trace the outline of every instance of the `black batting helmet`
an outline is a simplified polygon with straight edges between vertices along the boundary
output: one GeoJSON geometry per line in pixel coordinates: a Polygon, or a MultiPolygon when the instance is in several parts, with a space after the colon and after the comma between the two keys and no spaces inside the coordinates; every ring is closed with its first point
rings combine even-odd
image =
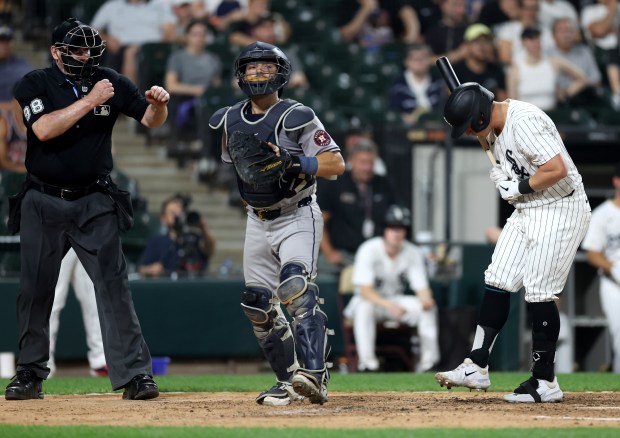
{"type": "Polygon", "coordinates": [[[451,138],[459,138],[470,126],[474,132],[480,132],[490,124],[491,107],[495,96],[492,92],[475,82],[467,82],[456,87],[446,102],[444,109],[444,118],[448,124],[452,126],[451,138]]]}
{"type": "Polygon", "coordinates": [[[55,28],[52,35],[52,43],[60,52],[63,65],[66,73],[77,79],[86,78],[92,76],[99,65],[102,55],[106,47],[106,43],[102,39],[97,30],[79,21],[75,18],[69,18],[55,28]],[[84,52],[88,52],[88,59],[84,62],[77,60],[72,55],[84,52]]]}
{"type": "Polygon", "coordinates": [[[234,67],[235,76],[238,80],[239,86],[245,94],[249,96],[270,94],[281,89],[288,83],[291,72],[291,64],[288,58],[281,49],[273,45],[258,41],[244,48],[235,60],[234,67]],[[253,63],[274,63],[277,67],[277,71],[275,77],[264,81],[248,81],[245,75],[246,66],[253,63]]]}
{"type": "Polygon", "coordinates": [[[398,226],[407,228],[411,227],[412,222],[411,215],[411,211],[406,207],[399,205],[391,205],[386,212],[384,222],[384,227],[394,227],[398,226]]]}

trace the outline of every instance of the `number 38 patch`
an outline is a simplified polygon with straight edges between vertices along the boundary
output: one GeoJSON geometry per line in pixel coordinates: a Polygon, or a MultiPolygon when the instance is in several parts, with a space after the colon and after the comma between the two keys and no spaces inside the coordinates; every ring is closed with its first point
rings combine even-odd
{"type": "Polygon", "coordinates": [[[28,105],[30,106],[25,106],[23,110],[25,119],[29,121],[32,115],[33,114],[37,114],[43,111],[44,110],[44,106],[42,101],[40,98],[36,98],[28,105]]]}

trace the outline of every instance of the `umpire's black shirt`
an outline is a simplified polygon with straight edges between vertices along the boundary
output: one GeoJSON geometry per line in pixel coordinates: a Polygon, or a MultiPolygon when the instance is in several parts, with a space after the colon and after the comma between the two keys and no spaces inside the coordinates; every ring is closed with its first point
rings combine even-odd
{"type": "Polygon", "coordinates": [[[28,172],[46,183],[64,187],[78,187],[88,185],[111,172],[113,165],[111,150],[111,138],[113,127],[120,112],[140,121],[149,105],[146,99],[129,79],[108,68],[99,67],[91,79],[92,86],[101,79],[108,79],[114,87],[114,96],[102,105],[97,106],[63,134],[47,141],[40,141],[32,130],[32,126],[41,116],[67,107],[78,100],[78,95],[84,94],[53,63],[49,68],[35,70],[24,76],[15,86],[14,95],[21,105],[27,129],[27,149],[25,163],[28,172]]]}

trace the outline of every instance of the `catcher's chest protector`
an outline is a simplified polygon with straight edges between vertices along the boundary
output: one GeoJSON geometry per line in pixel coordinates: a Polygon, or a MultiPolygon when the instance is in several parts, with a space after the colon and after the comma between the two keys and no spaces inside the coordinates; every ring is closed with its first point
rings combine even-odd
{"type": "MultiPolygon", "coordinates": [[[[261,140],[277,144],[276,137],[281,126],[284,115],[293,107],[300,104],[292,99],[284,99],[272,107],[259,122],[249,122],[243,118],[242,113],[246,101],[239,102],[229,109],[226,115],[226,131],[229,136],[236,131],[241,131],[250,134],[257,134],[261,140]]],[[[241,197],[252,206],[258,208],[264,208],[274,204],[285,198],[293,195],[292,188],[296,186],[296,177],[287,174],[282,180],[272,184],[256,186],[245,183],[237,176],[238,187],[241,197]]]]}

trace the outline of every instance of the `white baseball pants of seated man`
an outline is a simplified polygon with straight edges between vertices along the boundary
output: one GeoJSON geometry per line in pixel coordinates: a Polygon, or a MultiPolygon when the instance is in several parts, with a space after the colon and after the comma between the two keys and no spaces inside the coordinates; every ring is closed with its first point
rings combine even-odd
{"type": "Polygon", "coordinates": [[[607,320],[609,332],[611,336],[613,356],[612,369],[613,373],[620,373],[620,319],[615,313],[620,307],[620,287],[617,283],[605,276],[601,276],[600,289],[600,297],[602,308],[607,320]]]}
{"type": "MultiPolygon", "coordinates": [[[[353,326],[358,359],[358,369],[377,370],[379,364],[375,353],[376,337],[376,323],[396,319],[384,308],[380,307],[356,294],[351,300],[344,312],[345,317],[353,320],[353,326]]],[[[440,357],[438,341],[438,333],[437,312],[436,308],[426,311],[422,310],[422,305],[418,297],[407,295],[396,295],[385,298],[405,308],[407,312],[400,318],[399,322],[417,328],[420,345],[420,358],[415,371],[422,372],[428,370],[439,361],[440,357]]]]}
{"type": "Polygon", "coordinates": [[[71,284],[81,307],[86,336],[86,340],[88,351],[87,355],[91,370],[100,369],[106,365],[100,323],[97,308],[94,285],[78,258],[74,250],[70,249],[63,258],[55,291],[54,301],[50,317],[50,357],[48,363],[50,370],[50,378],[55,372],[55,362],[54,357],[56,341],[58,335],[60,314],[66,303],[70,284],[71,284]]]}

